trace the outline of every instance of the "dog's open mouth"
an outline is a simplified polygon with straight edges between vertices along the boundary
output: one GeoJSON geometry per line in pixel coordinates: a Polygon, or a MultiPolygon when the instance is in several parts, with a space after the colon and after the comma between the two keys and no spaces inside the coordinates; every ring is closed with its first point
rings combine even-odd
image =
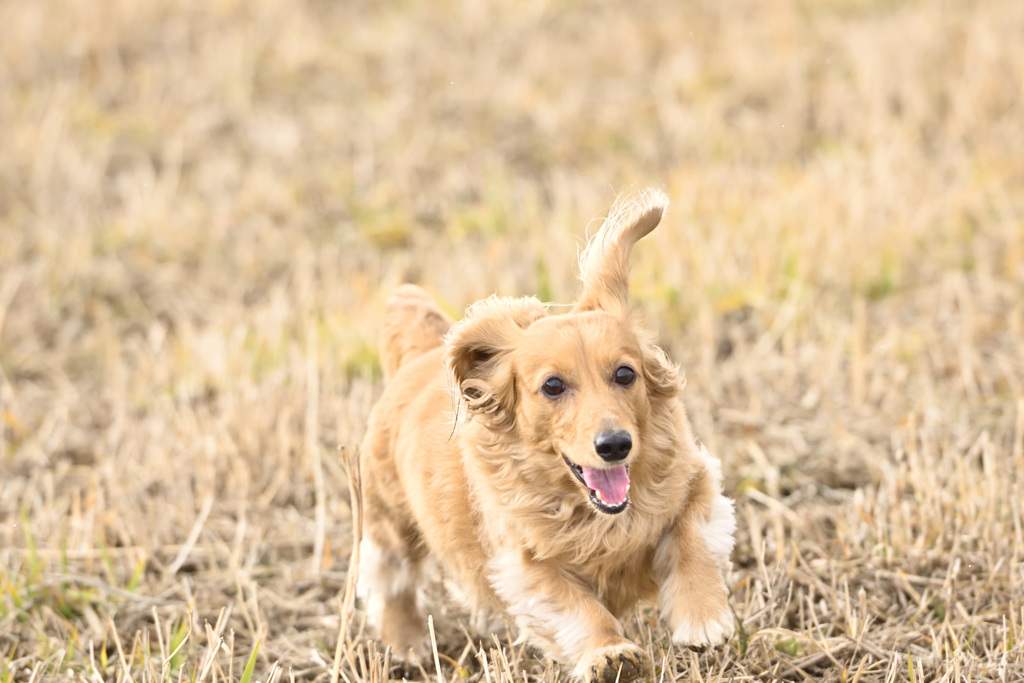
{"type": "Polygon", "coordinates": [[[588,489],[590,502],[600,511],[607,514],[616,514],[625,510],[629,503],[628,493],[630,484],[628,473],[628,465],[623,465],[607,468],[591,468],[578,465],[563,455],[564,460],[578,480],[588,489]]]}

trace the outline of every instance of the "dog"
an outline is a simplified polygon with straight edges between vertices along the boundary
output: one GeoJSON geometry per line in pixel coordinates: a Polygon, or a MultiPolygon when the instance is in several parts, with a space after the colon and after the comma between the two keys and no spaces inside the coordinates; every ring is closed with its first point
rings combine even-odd
{"type": "Polygon", "coordinates": [[[722,493],[721,463],[696,442],[680,398],[682,376],[631,309],[628,291],[629,260],[634,244],[658,226],[668,202],[663,193],[649,189],[634,199],[617,202],[580,257],[582,293],[569,313],[553,314],[536,298],[489,297],[470,305],[463,320],[454,324],[418,286],[402,285],[388,302],[380,351],[386,387],[371,413],[359,456],[363,480],[364,536],[360,546],[359,591],[367,601],[368,622],[396,652],[422,657],[426,632],[417,594],[429,559],[437,560],[474,610],[506,616],[524,640],[572,670],[575,679],[596,683],[627,683],[651,674],[649,654],[625,637],[621,620],[642,600],[656,600],[675,644],[696,648],[723,643],[735,630],[726,582],[735,529],[733,502],[722,493]]]}

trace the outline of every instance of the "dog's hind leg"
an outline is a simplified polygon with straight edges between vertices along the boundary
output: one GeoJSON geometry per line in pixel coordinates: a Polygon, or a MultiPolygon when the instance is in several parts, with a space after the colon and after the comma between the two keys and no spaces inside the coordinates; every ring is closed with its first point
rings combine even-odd
{"type": "Polygon", "coordinates": [[[419,658],[425,651],[426,627],[418,603],[418,590],[421,584],[423,553],[414,530],[400,528],[395,524],[379,519],[372,521],[369,512],[360,548],[359,569],[359,594],[365,601],[369,624],[385,644],[391,646],[397,657],[406,659],[410,654],[419,658]]]}
{"type": "Polygon", "coordinates": [[[360,547],[358,591],[365,604],[370,628],[402,659],[411,652],[417,656],[423,653],[426,631],[418,606],[418,589],[421,584],[421,570],[425,549],[403,493],[389,448],[392,435],[386,423],[376,411],[371,417],[367,436],[362,444],[361,459],[363,503],[363,537],[360,547]]]}
{"type": "Polygon", "coordinates": [[[421,657],[425,651],[425,624],[419,609],[417,592],[420,583],[421,567],[420,559],[403,556],[368,534],[362,541],[360,547],[360,592],[367,601],[366,609],[371,628],[379,632],[380,638],[386,645],[390,645],[398,658],[421,657]]]}

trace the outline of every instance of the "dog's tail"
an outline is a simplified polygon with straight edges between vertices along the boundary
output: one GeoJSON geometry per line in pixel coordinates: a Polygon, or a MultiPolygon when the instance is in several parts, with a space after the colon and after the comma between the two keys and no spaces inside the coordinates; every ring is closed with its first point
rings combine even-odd
{"type": "Polygon", "coordinates": [[[441,345],[444,337],[452,323],[424,290],[414,285],[406,284],[399,287],[388,301],[382,333],[381,350],[381,359],[385,380],[392,376],[398,368],[410,359],[441,345]]]}
{"type": "Polygon", "coordinates": [[[619,199],[612,207],[600,230],[588,243],[580,258],[580,276],[583,283],[583,291],[575,307],[576,311],[601,310],[616,314],[625,315],[629,307],[628,288],[629,262],[632,249],[637,241],[652,231],[659,223],[668,204],[668,197],[659,190],[647,189],[635,198],[619,199]]]}

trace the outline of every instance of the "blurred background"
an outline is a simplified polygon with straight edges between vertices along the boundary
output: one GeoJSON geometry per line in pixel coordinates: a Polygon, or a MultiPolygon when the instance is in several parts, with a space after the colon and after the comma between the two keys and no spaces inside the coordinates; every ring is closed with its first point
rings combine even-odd
{"type": "MultiPolygon", "coordinates": [[[[466,305],[494,292],[568,303],[576,297],[576,254],[617,196],[653,185],[672,199],[666,220],[634,253],[632,296],[688,379],[685,400],[700,438],[722,457],[741,524],[732,586],[742,636],[718,654],[673,653],[655,615],[642,611],[634,625],[665,675],[887,680],[1022,673],[1024,567],[1020,486],[1024,473],[1024,4],[1016,0],[828,0],[415,2],[236,0],[4,0],[0,19],[0,679],[238,679],[252,651],[259,678],[327,679],[331,672],[352,533],[344,458],[356,450],[380,382],[376,342],[385,299],[402,281],[422,284],[457,319],[466,305]]],[[[446,676],[488,677],[456,628],[446,676]]],[[[360,644],[359,614],[354,614],[342,671],[353,681],[370,676],[353,663],[360,644]]],[[[545,681],[561,675],[520,651],[508,661],[545,681]]]]}

